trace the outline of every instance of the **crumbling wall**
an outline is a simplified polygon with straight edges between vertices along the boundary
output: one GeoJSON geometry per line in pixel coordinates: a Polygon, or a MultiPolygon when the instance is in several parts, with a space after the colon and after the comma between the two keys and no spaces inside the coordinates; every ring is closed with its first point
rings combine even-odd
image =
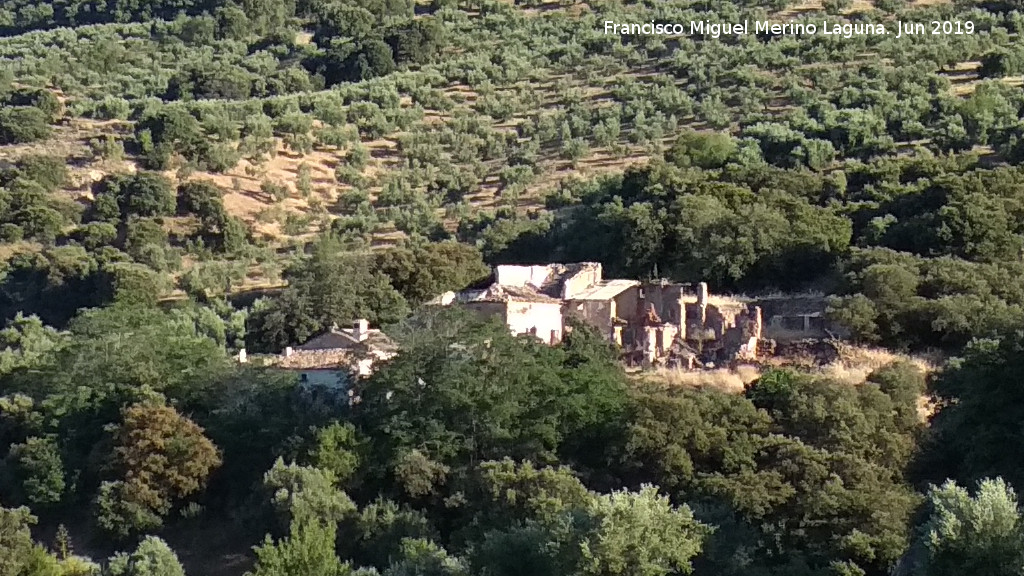
{"type": "Polygon", "coordinates": [[[625,327],[622,331],[624,348],[633,361],[649,364],[666,361],[672,349],[674,343],[680,332],[677,326],[667,323],[653,325],[633,325],[625,327]]]}
{"type": "Polygon", "coordinates": [[[535,302],[511,300],[507,302],[506,317],[506,323],[511,331],[515,334],[532,334],[544,341],[550,343],[561,342],[563,326],[562,306],[561,302],[535,302]]]}
{"type": "Polygon", "coordinates": [[[782,342],[812,338],[829,338],[831,334],[842,335],[842,330],[838,327],[830,324],[825,318],[827,303],[823,294],[797,294],[795,295],[779,295],[758,299],[757,304],[763,309],[764,323],[763,337],[782,342]]]}
{"type": "Polygon", "coordinates": [[[637,316],[640,289],[637,287],[631,287],[615,297],[613,301],[615,305],[613,311],[613,315],[618,318],[627,321],[635,320],[637,316]]]}
{"type": "Polygon", "coordinates": [[[566,303],[564,312],[565,317],[574,317],[592,326],[601,334],[609,338],[613,338],[614,332],[613,323],[615,302],[611,300],[606,301],[598,300],[586,300],[566,303]]]}
{"type": "Polygon", "coordinates": [[[522,287],[527,285],[542,286],[551,273],[551,265],[520,266],[510,265],[500,265],[495,268],[495,283],[500,285],[515,286],[522,287]]]}
{"type": "Polygon", "coordinates": [[[673,324],[667,323],[660,326],[648,328],[648,336],[654,340],[653,350],[655,354],[650,360],[653,361],[667,356],[672,347],[672,345],[679,333],[679,328],[673,324]]]}
{"type": "Polygon", "coordinates": [[[484,301],[474,301],[463,304],[466,308],[484,317],[497,317],[502,323],[507,323],[507,308],[506,304],[502,302],[484,301]]]}
{"type": "Polygon", "coordinates": [[[697,302],[695,296],[686,294],[683,285],[659,282],[657,283],[649,283],[642,286],[645,301],[653,306],[659,317],[665,322],[670,322],[679,326],[683,326],[687,317],[686,308],[687,301],[697,302]]]}
{"type": "Polygon", "coordinates": [[[758,356],[758,344],[763,330],[761,312],[760,308],[755,306],[745,307],[734,315],[730,317],[731,325],[724,330],[722,337],[722,349],[725,355],[734,358],[752,360],[758,356]]]}
{"type": "Polygon", "coordinates": [[[776,342],[773,351],[775,356],[784,357],[794,363],[803,363],[811,365],[827,365],[837,361],[841,358],[840,350],[834,342],[826,340],[810,339],[787,342],[776,342]]]}
{"type": "Polygon", "coordinates": [[[706,308],[701,306],[695,302],[687,302],[684,307],[685,331],[684,337],[688,340],[709,340],[714,339],[714,332],[713,328],[707,326],[706,308]]]}
{"type": "Polygon", "coordinates": [[[563,279],[562,284],[561,298],[569,300],[591,287],[594,286],[602,281],[602,268],[600,264],[594,263],[585,263],[581,269],[572,275],[563,279]]]}

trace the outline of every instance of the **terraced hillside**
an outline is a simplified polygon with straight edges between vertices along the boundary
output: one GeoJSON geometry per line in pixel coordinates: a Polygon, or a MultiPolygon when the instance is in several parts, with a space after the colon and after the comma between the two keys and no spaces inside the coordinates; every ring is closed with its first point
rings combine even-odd
{"type": "MultiPolygon", "coordinates": [[[[959,153],[958,171],[1016,159],[1020,155],[1018,15],[958,4],[848,3],[538,2],[332,3],[154,4],[142,12],[118,3],[38,6],[20,1],[4,2],[0,54],[5,63],[2,157],[10,163],[63,164],[67,169],[30,187],[31,169],[9,168],[2,182],[12,198],[2,220],[3,255],[20,255],[13,272],[32,276],[81,246],[100,270],[109,258],[121,261],[163,297],[208,296],[283,285],[282,274],[305,243],[329,233],[353,251],[452,238],[477,246],[488,260],[571,258],[602,259],[613,271],[634,276],[655,272],[746,288],[789,287],[778,275],[751,274],[742,260],[762,257],[729,252],[674,262],[668,253],[693,250],[678,242],[660,254],[629,254],[629,239],[592,243],[591,250],[561,236],[568,214],[587,212],[588,198],[623,196],[593,178],[609,174],[612,188],[624,170],[664,156],[682,165],[714,170],[723,163],[784,173],[710,175],[751,189],[768,212],[794,222],[793,210],[849,218],[860,246],[879,243],[862,235],[868,222],[889,222],[877,163],[902,158],[929,163],[932,154],[959,153]],[[604,22],[817,21],[842,22],[951,21],[972,24],[948,34],[834,36],[619,36],[605,33],[604,22]],[[131,178],[114,186],[119,174],[160,174],[156,188],[173,192],[188,182],[211,182],[214,207],[199,215],[179,202],[175,209],[97,209],[97,197],[142,193],[131,178]],[[765,185],[803,198],[788,208],[764,197],[765,185]],[[795,191],[787,183],[807,178],[814,182],[795,191]],[[672,149],[680,132],[698,135],[672,149]]],[[[841,230],[821,237],[834,256],[849,244],[841,230]]],[[[827,274],[817,268],[788,284],[821,281],[827,274]]],[[[647,219],[640,205],[608,218],[647,219]]],[[[737,218],[761,219],[732,205],[737,218]]],[[[752,238],[754,253],[773,249],[752,238]]]]}

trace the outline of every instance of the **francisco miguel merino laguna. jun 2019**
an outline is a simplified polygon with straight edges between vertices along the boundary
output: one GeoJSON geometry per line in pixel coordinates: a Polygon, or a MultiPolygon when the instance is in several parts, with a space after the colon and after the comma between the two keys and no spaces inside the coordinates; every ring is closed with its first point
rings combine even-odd
{"type": "Polygon", "coordinates": [[[813,22],[795,22],[781,23],[766,21],[747,21],[728,23],[705,21],[691,21],[687,23],[664,23],[650,22],[621,24],[607,19],[604,23],[604,34],[632,35],[701,36],[716,38],[733,35],[764,34],[801,36],[806,35],[831,35],[847,38],[863,35],[893,35],[897,38],[916,35],[958,35],[973,34],[975,30],[974,22],[968,21],[895,22],[879,23],[822,21],[818,24],[813,22]]]}

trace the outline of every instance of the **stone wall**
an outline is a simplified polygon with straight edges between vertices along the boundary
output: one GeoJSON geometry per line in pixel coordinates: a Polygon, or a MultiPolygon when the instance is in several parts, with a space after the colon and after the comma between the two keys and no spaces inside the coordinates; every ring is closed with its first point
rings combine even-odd
{"type": "Polygon", "coordinates": [[[696,297],[692,294],[688,294],[683,285],[677,284],[655,282],[642,285],[645,302],[651,304],[660,318],[665,322],[670,322],[679,326],[683,326],[687,317],[686,310],[687,301],[696,303],[696,297]]]}
{"type": "Polygon", "coordinates": [[[592,326],[601,334],[610,338],[614,338],[613,321],[615,304],[613,300],[585,300],[566,303],[564,311],[565,317],[574,317],[592,326]]]}
{"type": "Polygon", "coordinates": [[[533,334],[542,340],[549,343],[561,342],[563,326],[562,306],[561,302],[535,302],[511,300],[507,302],[506,323],[511,331],[516,334],[533,334]]]}

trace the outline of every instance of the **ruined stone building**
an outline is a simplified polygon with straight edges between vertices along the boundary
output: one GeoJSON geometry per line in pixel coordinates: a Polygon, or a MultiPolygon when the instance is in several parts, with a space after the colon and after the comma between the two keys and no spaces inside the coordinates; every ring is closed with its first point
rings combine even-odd
{"type": "Polygon", "coordinates": [[[601,265],[597,263],[578,263],[574,264],[553,264],[541,266],[497,266],[491,276],[483,286],[475,287],[457,293],[449,292],[436,299],[435,303],[444,305],[459,304],[485,315],[499,317],[514,334],[531,334],[551,344],[560,343],[565,327],[563,312],[564,301],[583,293],[601,283],[601,265]]]}
{"type": "Polygon", "coordinates": [[[674,283],[662,280],[640,284],[637,290],[638,305],[635,316],[626,319],[627,329],[621,344],[627,352],[632,350],[634,358],[644,362],[651,363],[665,360],[691,368],[698,362],[720,362],[740,358],[752,359],[756,356],[757,342],[761,337],[762,321],[760,309],[745,301],[725,296],[711,296],[706,282],[695,285],[674,283]]]}
{"type": "Polygon", "coordinates": [[[500,319],[516,334],[531,334],[551,344],[559,342],[566,329],[568,319],[574,317],[586,322],[623,348],[627,360],[638,364],[675,363],[692,366],[703,358],[754,356],[761,328],[760,310],[746,302],[709,295],[706,283],[694,286],[665,282],[644,283],[626,279],[604,279],[600,263],[580,263],[531,266],[497,266],[486,283],[457,293],[449,292],[435,300],[435,304],[448,305],[457,304],[500,319]]]}
{"type": "Polygon", "coordinates": [[[691,367],[704,364],[756,359],[760,342],[767,340],[782,342],[805,339],[830,337],[839,332],[825,321],[825,298],[820,295],[778,295],[756,298],[711,294],[706,283],[683,284],[666,281],[643,282],[625,279],[603,279],[601,264],[592,262],[525,266],[499,265],[484,283],[459,292],[449,292],[434,300],[435,305],[461,305],[487,316],[499,317],[514,334],[531,334],[551,344],[559,343],[571,318],[576,318],[590,325],[622,348],[626,362],[638,365],[663,364],[691,367]]]}
{"type": "Polygon", "coordinates": [[[757,298],[757,304],[763,309],[766,320],[764,328],[764,338],[782,342],[806,339],[815,339],[848,336],[846,330],[828,321],[825,316],[827,305],[825,296],[821,294],[782,294],[757,298]]]}

